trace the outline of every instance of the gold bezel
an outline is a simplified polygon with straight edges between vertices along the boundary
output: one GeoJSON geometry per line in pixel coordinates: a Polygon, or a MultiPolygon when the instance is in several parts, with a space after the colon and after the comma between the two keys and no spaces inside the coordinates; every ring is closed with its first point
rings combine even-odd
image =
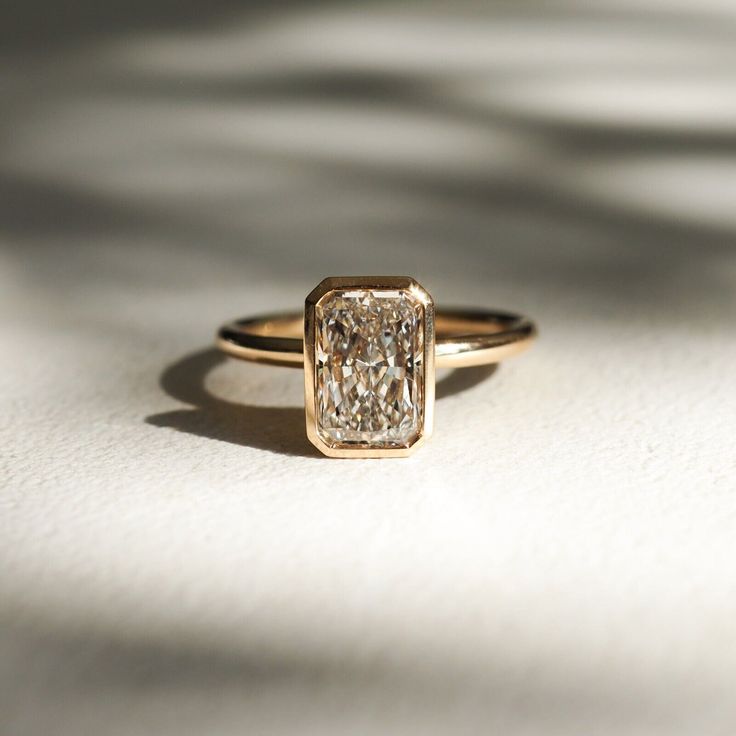
{"type": "Polygon", "coordinates": [[[406,277],[369,276],[365,277],[327,277],[306,297],[304,319],[304,362],[306,430],[310,442],[326,456],[342,458],[367,458],[404,457],[413,453],[431,436],[433,424],[435,382],[435,354],[434,303],[428,292],[414,279],[406,277]],[[424,344],[423,359],[424,375],[422,424],[416,439],[407,447],[385,448],[374,448],[358,445],[327,444],[320,436],[317,425],[317,409],[316,405],[317,391],[315,369],[315,347],[316,327],[315,311],[318,301],[331,292],[349,288],[385,290],[407,290],[421,303],[423,310],[424,344]]]}

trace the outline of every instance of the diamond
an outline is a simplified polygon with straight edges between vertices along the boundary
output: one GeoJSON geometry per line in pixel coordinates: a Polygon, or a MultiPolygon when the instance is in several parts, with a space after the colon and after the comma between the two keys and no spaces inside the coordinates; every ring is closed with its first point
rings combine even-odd
{"type": "Polygon", "coordinates": [[[315,309],[315,362],[317,431],[322,441],[331,446],[361,446],[373,448],[405,448],[411,446],[422,433],[425,394],[424,345],[424,304],[408,289],[369,289],[351,288],[331,290],[317,302],[315,309]]]}

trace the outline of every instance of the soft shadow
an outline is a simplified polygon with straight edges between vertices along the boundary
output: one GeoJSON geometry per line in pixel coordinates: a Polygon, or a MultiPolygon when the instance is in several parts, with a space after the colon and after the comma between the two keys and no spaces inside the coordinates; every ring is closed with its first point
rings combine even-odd
{"type": "Polygon", "coordinates": [[[492,376],[498,368],[498,364],[492,364],[454,370],[436,383],[435,394],[436,399],[441,400],[470,389],[481,383],[492,376]]]}
{"type": "MultiPolygon", "coordinates": [[[[292,456],[321,457],[308,441],[304,429],[304,409],[300,407],[274,407],[235,403],[214,396],[206,387],[206,378],[210,371],[227,359],[224,354],[213,348],[202,350],[184,357],[167,367],[160,376],[159,384],[167,395],[192,407],[147,416],[145,422],[153,426],[170,428],[202,437],[292,456]]],[[[474,387],[493,374],[498,366],[488,365],[453,371],[436,384],[436,399],[443,399],[474,387]]]]}
{"type": "Polygon", "coordinates": [[[146,418],[147,423],[156,426],[169,428],[207,438],[293,456],[316,457],[318,453],[307,440],[304,430],[304,409],[294,407],[272,407],[235,403],[216,397],[207,390],[205,384],[208,373],[227,359],[223,354],[214,349],[206,349],[186,356],[167,367],[160,376],[160,385],[164,392],[173,398],[193,407],[152,415],[146,418]]]}

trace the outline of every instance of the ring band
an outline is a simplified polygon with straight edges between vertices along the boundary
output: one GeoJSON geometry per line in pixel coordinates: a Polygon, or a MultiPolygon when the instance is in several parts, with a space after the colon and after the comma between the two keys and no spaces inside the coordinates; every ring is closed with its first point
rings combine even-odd
{"type": "MultiPolygon", "coordinates": [[[[440,368],[460,368],[495,363],[521,352],[529,346],[535,335],[534,324],[525,317],[500,311],[452,308],[439,311],[435,317],[435,367],[440,368]]],[[[230,356],[249,361],[289,367],[300,367],[304,366],[303,313],[275,313],[236,320],[220,327],[216,345],[230,356]]]]}
{"type": "Polygon", "coordinates": [[[307,298],[304,313],[278,313],[238,319],[219,328],[216,345],[230,356],[254,362],[304,368],[308,439],[325,454],[334,457],[379,457],[408,455],[431,435],[435,367],[459,368],[494,363],[525,350],[537,334],[533,323],[525,317],[506,312],[477,309],[449,309],[436,312],[431,297],[415,280],[404,277],[334,277],[323,280],[307,298]]]}

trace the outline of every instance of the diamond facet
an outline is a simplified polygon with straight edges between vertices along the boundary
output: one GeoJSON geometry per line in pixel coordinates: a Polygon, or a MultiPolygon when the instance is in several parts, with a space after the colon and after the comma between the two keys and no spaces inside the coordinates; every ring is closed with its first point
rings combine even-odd
{"type": "Polygon", "coordinates": [[[413,444],[422,433],[425,394],[424,347],[424,306],[409,289],[368,289],[352,288],[334,290],[324,295],[315,306],[315,362],[317,431],[321,439],[329,445],[347,446],[354,445],[375,448],[405,448],[413,444]]]}

